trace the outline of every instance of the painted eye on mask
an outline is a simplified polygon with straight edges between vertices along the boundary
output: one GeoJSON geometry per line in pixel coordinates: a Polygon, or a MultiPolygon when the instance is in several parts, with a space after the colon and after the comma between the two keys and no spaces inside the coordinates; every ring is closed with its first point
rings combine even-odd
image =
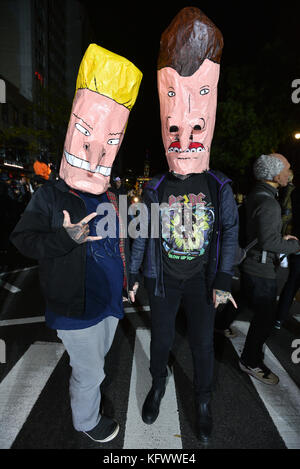
{"type": "Polygon", "coordinates": [[[77,129],[78,130],[86,136],[90,136],[90,132],[84,127],[80,124],[76,123],[75,126],[77,129]]]}
{"type": "Polygon", "coordinates": [[[202,89],[200,91],[200,95],[205,95],[209,93],[211,91],[207,88],[202,89]]]}
{"type": "Polygon", "coordinates": [[[119,143],[120,139],[116,138],[118,139],[110,139],[106,142],[110,145],[117,145],[119,143]]]}
{"type": "Polygon", "coordinates": [[[169,91],[168,94],[169,97],[173,97],[177,94],[173,91],[169,91]]]}

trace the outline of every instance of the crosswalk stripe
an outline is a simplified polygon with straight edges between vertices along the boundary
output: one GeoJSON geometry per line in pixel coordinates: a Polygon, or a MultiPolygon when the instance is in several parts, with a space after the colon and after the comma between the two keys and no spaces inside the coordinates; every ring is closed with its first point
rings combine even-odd
{"type": "Polygon", "coordinates": [[[146,306],[148,305],[144,306],[138,306],[128,307],[124,307],[124,311],[126,314],[129,313],[135,313],[143,311],[150,311],[150,306],[146,306]]]}
{"type": "MultiPolygon", "coordinates": [[[[252,377],[250,377],[258,393],[270,415],[278,431],[285,443],[288,449],[300,449],[300,435],[299,431],[300,425],[300,391],[296,385],[267,346],[265,346],[265,356],[264,361],[267,367],[271,369],[279,378],[280,382],[274,386],[264,384],[252,377]]],[[[249,322],[235,321],[233,325],[239,332],[239,336],[231,340],[234,347],[239,356],[243,348],[249,326],[249,322]]]]}
{"type": "Polygon", "coordinates": [[[11,293],[17,293],[21,292],[21,288],[20,290],[19,288],[14,286],[7,282],[3,282],[0,278],[0,286],[4,288],[10,292],[11,293]]]}
{"type": "Polygon", "coordinates": [[[22,318],[16,319],[0,320],[0,327],[7,326],[12,326],[29,324],[43,322],[45,322],[45,317],[43,316],[35,316],[37,317],[22,318]]]}
{"type": "Polygon", "coordinates": [[[1,277],[16,273],[23,272],[36,269],[39,267],[37,266],[31,266],[33,267],[28,267],[20,269],[17,269],[12,271],[2,272],[0,273],[0,277],[1,277]]]}
{"type": "Polygon", "coordinates": [[[58,343],[51,343],[35,342],[20,359],[0,384],[0,449],[9,449],[23,426],[40,394],[57,364],[61,358],[65,350],[62,344],[58,343]]]}
{"type": "MultiPolygon", "coordinates": [[[[0,320],[0,327],[9,326],[24,325],[28,324],[45,322],[45,316],[34,316],[36,317],[20,318],[14,319],[0,320]]],[[[131,313],[135,313],[143,311],[150,311],[150,307],[148,306],[137,306],[133,307],[124,307],[124,313],[126,314],[131,313]]]]}
{"type": "Polygon", "coordinates": [[[150,330],[143,328],[137,328],[136,333],[133,362],[130,386],[128,407],[125,432],[124,449],[182,449],[182,442],[178,435],[180,435],[180,426],[179,422],[177,401],[173,373],[169,378],[165,395],[161,403],[161,410],[157,421],[151,425],[144,424],[141,417],[141,411],[144,400],[151,386],[151,377],[149,372],[150,330]]]}

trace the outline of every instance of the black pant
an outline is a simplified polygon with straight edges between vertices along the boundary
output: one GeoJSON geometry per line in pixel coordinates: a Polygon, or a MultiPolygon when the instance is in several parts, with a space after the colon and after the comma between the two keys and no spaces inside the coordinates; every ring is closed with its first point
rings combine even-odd
{"type": "Polygon", "coordinates": [[[288,318],[288,314],[292,304],[295,295],[300,286],[300,255],[294,255],[290,256],[289,263],[289,276],[287,280],[281,293],[278,305],[276,320],[284,321],[288,318]]]}
{"type": "MultiPolygon", "coordinates": [[[[263,360],[263,346],[270,334],[274,322],[276,311],[277,283],[276,279],[268,279],[254,276],[241,272],[241,286],[240,293],[236,299],[240,310],[245,305],[249,306],[254,314],[252,318],[241,357],[242,361],[251,367],[257,367],[263,360]]],[[[217,312],[215,325],[216,329],[227,329],[238,314],[238,311],[234,309],[231,303],[228,303],[224,309],[217,312]]]]}
{"type": "Polygon", "coordinates": [[[197,399],[201,402],[208,402],[211,397],[214,356],[213,337],[215,310],[212,301],[208,296],[204,274],[201,273],[190,279],[182,281],[166,275],[164,276],[165,298],[154,296],[153,283],[150,279],[145,278],[145,286],[148,292],[151,311],[151,336],[150,359],[150,371],[154,382],[167,375],[167,365],[170,351],[172,347],[175,335],[175,323],[176,315],[182,299],[187,317],[188,337],[192,353],[194,370],[194,383],[197,399]]]}

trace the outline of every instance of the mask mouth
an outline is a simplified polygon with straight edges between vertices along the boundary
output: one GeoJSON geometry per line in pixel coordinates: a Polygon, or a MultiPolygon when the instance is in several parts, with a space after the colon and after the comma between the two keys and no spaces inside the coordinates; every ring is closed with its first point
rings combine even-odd
{"type": "Polygon", "coordinates": [[[98,165],[95,170],[91,170],[90,167],[90,162],[86,160],[81,159],[69,153],[65,150],[64,151],[65,157],[67,162],[72,166],[92,173],[96,173],[109,177],[111,173],[111,167],[101,166],[103,165],[98,165]]]}
{"type": "Polygon", "coordinates": [[[191,142],[188,149],[184,150],[182,150],[181,146],[179,141],[174,141],[176,142],[172,142],[168,149],[168,153],[199,153],[206,150],[203,144],[199,142],[191,142]]]}

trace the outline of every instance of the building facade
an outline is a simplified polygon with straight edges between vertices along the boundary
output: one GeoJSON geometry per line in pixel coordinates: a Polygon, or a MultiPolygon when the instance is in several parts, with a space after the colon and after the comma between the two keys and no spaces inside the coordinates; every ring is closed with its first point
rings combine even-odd
{"type": "MultiPolygon", "coordinates": [[[[64,104],[63,112],[67,115],[73,97],[78,69],[82,55],[89,43],[93,41],[93,31],[84,4],[78,0],[0,0],[0,79],[4,80],[6,85],[6,103],[0,104],[0,165],[7,158],[28,164],[41,155],[51,161],[55,157],[56,147],[49,148],[49,136],[52,130],[55,135],[55,114],[61,118],[61,110],[64,104]]],[[[57,122],[62,139],[66,130],[63,118],[57,122]]]]}

